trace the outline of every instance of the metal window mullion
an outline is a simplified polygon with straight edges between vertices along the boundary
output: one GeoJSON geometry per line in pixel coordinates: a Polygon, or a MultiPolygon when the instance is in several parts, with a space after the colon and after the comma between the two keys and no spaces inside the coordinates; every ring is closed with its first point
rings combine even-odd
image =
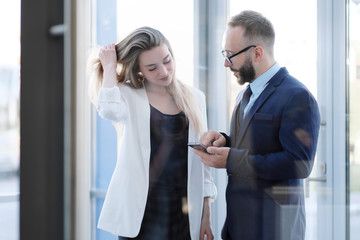
{"type": "MultiPolygon", "coordinates": [[[[195,5],[194,10],[195,20],[194,25],[195,47],[194,60],[195,66],[194,70],[195,80],[195,86],[199,88],[205,93],[207,101],[208,128],[214,130],[227,132],[229,125],[229,91],[230,79],[227,78],[227,71],[223,65],[223,58],[221,54],[222,46],[222,36],[225,30],[228,11],[229,0],[224,1],[208,0],[193,1],[195,5]]],[[[221,231],[225,218],[226,211],[225,192],[227,177],[223,170],[217,170],[212,172],[218,189],[218,195],[217,199],[212,205],[212,217],[215,239],[220,239],[221,231]]]]}

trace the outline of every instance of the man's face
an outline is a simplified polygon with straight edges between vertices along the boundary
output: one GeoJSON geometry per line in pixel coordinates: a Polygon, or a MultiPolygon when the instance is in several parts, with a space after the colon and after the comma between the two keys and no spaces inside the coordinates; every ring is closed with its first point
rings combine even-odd
{"type": "Polygon", "coordinates": [[[251,56],[251,52],[254,48],[250,48],[244,52],[233,57],[230,56],[248,47],[245,44],[243,40],[243,31],[242,27],[238,26],[236,27],[229,27],[225,33],[224,44],[224,54],[228,57],[230,57],[230,62],[226,59],[224,59],[224,66],[230,68],[234,75],[237,79],[239,84],[242,85],[247,82],[251,82],[255,79],[256,73],[253,64],[251,56]]]}

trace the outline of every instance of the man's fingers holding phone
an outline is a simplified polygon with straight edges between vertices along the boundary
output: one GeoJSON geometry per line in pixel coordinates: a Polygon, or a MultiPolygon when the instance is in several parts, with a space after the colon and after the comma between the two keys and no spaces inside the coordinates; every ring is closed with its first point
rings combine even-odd
{"type": "Polygon", "coordinates": [[[189,142],[188,145],[189,146],[193,148],[204,152],[208,154],[211,154],[207,152],[207,146],[204,145],[198,142],[189,142]]]}

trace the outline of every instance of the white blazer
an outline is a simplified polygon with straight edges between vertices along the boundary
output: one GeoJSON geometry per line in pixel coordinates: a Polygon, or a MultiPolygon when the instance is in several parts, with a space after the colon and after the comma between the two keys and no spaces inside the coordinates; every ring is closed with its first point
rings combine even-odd
{"type": "MultiPolygon", "coordinates": [[[[107,192],[97,227],[111,233],[116,236],[132,237],[136,237],[139,233],[146,206],[149,183],[150,145],[150,107],[146,92],[144,88],[138,89],[131,88],[125,84],[120,84],[112,88],[101,88],[98,96],[97,109],[101,117],[112,121],[122,123],[121,138],[121,142],[117,161],[107,192]]],[[[188,149],[188,200],[190,232],[192,240],[199,239],[203,205],[203,198],[206,197],[216,198],[217,191],[209,168],[203,165],[201,161],[191,149],[188,149]]],[[[204,116],[206,116],[206,108],[205,97],[203,93],[195,88],[189,87],[201,106],[204,116]]],[[[188,138],[189,142],[199,140],[200,136],[196,133],[190,124],[188,138]]]]}

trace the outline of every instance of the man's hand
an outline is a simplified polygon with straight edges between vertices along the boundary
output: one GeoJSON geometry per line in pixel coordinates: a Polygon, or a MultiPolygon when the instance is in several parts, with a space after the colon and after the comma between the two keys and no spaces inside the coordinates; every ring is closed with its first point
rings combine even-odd
{"type": "Polygon", "coordinates": [[[230,148],[226,147],[208,147],[207,150],[208,153],[203,152],[199,150],[193,149],[194,153],[198,155],[203,163],[208,166],[210,167],[219,168],[226,168],[227,159],[229,154],[230,148]]]}
{"type": "Polygon", "coordinates": [[[204,133],[200,139],[200,142],[206,146],[212,146],[221,147],[225,146],[226,142],[226,140],[224,136],[218,132],[211,130],[209,131],[204,133]]]}

